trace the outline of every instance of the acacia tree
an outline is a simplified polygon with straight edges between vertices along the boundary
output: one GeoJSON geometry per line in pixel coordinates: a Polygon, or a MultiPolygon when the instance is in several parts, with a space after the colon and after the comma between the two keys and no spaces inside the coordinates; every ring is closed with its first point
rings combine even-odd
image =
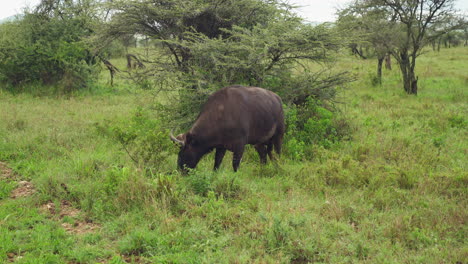
{"type": "Polygon", "coordinates": [[[335,51],[340,47],[338,37],[334,29],[326,25],[315,27],[305,24],[280,0],[148,0],[132,1],[116,0],[110,5],[113,9],[112,18],[99,36],[97,43],[105,44],[115,38],[119,38],[125,35],[139,35],[152,40],[155,44],[148,53],[141,56],[146,68],[130,72],[132,78],[145,87],[176,91],[169,94],[178,98],[171,98],[169,108],[171,120],[185,121],[192,120],[200,105],[210,93],[226,85],[238,84],[260,86],[273,90],[283,95],[286,103],[305,103],[308,97],[324,101],[334,98],[336,88],[350,80],[349,74],[335,73],[318,68],[320,64],[325,67],[335,51]],[[307,67],[307,60],[316,62],[314,71],[307,67]]]}
{"type": "Polygon", "coordinates": [[[453,7],[454,0],[373,0],[372,2],[377,6],[389,11],[392,18],[396,18],[396,21],[401,28],[401,32],[399,42],[393,54],[399,65],[402,74],[404,90],[409,94],[417,95],[418,91],[418,78],[415,73],[416,60],[424,47],[428,42],[427,34],[429,29],[432,25],[444,20],[449,16],[454,15],[456,12],[453,7]]]}
{"type": "Polygon", "coordinates": [[[187,41],[185,33],[190,31],[201,33],[209,38],[228,37],[223,29],[230,29],[234,25],[241,25],[246,28],[250,28],[257,24],[265,24],[278,9],[276,9],[276,1],[232,0],[225,1],[211,0],[196,1],[188,0],[144,0],[140,1],[124,0],[114,0],[107,5],[113,14],[110,22],[106,25],[97,42],[104,45],[119,37],[139,35],[158,41],[169,54],[179,69],[185,72],[190,72],[188,63],[192,57],[191,53],[181,42],[187,41]]]}
{"type": "Polygon", "coordinates": [[[367,1],[365,0],[358,0],[338,12],[339,18],[338,16],[337,25],[340,31],[347,39],[353,43],[363,43],[360,45],[367,45],[371,47],[377,58],[377,80],[379,84],[381,84],[382,78],[382,67],[384,59],[392,52],[396,44],[395,37],[398,33],[394,23],[388,23],[388,14],[385,10],[377,8],[367,1]]]}

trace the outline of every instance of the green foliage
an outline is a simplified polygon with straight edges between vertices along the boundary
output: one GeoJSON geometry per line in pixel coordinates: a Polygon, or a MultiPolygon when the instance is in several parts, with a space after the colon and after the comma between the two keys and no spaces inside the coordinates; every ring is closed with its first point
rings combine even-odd
{"type": "Polygon", "coordinates": [[[465,117],[460,115],[453,115],[455,116],[451,116],[448,120],[451,127],[464,129],[467,126],[468,122],[466,119],[465,121],[465,117]]]}
{"type": "Polygon", "coordinates": [[[189,185],[191,190],[196,194],[199,195],[206,196],[212,189],[213,174],[209,172],[205,172],[207,173],[192,173],[187,179],[189,185]]]}
{"type": "Polygon", "coordinates": [[[206,172],[199,171],[193,170],[188,177],[184,180],[190,189],[194,194],[206,197],[211,193],[217,197],[222,197],[227,199],[234,198],[239,198],[245,191],[239,184],[236,175],[230,174],[219,175],[210,171],[206,172]]]}
{"type": "Polygon", "coordinates": [[[291,242],[290,234],[291,232],[291,228],[284,223],[279,219],[275,218],[272,225],[270,227],[266,236],[266,246],[269,250],[273,252],[279,250],[280,250],[288,246],[291,242]]]}
{"type": "MultiPolygon", "coordinates": [[[[231,29],[223,29],[230,36],[226,38],[211,38],[203,34],[187,32],[183,44],[190,50],[193,57],[188,66],[195,70],[193,78],[199,80],[197,86],[215,85],[221,87],[236,83],[243,83],[255,86],[264,86],[264,80],[278,75],[282,77],[292,73],[290,67],[300,59],[304,60],[323,61],[331,60],[331,54],[339,48],[338,40],[332,29],[325,26],[312,27],[302,24],[300,20],[290,15],[285,15],[285,18],[277,18],[264,25],[260,24],[250,28],[235,26],[231,29]]],[[[286,80],[283,84],[289,84],[286,80]]]]}
{"type": "Polygon", "coordinates": [[[285,142],[285,149],[292,159],[299,160],[305,158],[310,155],[313,146],[320,146],[325,148],[329,148],[337,144],[340,140],[349,138],[351,134],[350,128],[346,121],[337,119],[337,114],[324,107],[320,101],[316,101],[308,97],[307,103],[299,106],[294,105],[286,108],[286,118],[287,132],[285,142]]]}
{"type": "Polygon", "coordinates": [[[22,263],[59,263],[63,262],[63,257],[67,252],[72,243],[66,234],[64,230],[50,220],[39,214],[36,209],[30,208],[25,202],[10,202],[7,204],[2,204],[2,208],[0,215],[2,222],[0,229],[0,253],[2,262],[8,262],[7,253],[12,254],[17,262],[22,263]],[[15,233],[10,231],[15,229],[15,233]]]}
{"type": "Polygon", "coordinates": [[[100,45],[93,46],[88,40],[97,30],[98,24],[103,17],[95,0],[75,1],[59,1],[41,1],[33,10],[25,12],[14,20],[0,25],[0,82],[4,83],[6,88],[13,92],[31,92],[36,95],[51,94],[69,94],[74,91],[84,88],[89,88],[92,82],[97,79],[99,58],[122,52],[123,46],[116,41],[111,43],[107,49],[103,49],[100,45]]]}
{"type": "Polygon", "coordinates": [[[20,20],[0,25],[0,33],[2,37],[0,41],[0,81],[5,82],[12,85],[12,91],[20,91],[22,86],[37,82],[48,85],[56,85],[61,88],[59,93],[67,93],[87,86],[89,81],[95,77],[96,68],[94,67],[95,61],[90,52],[90,47],[81,40],[88,34],[81,24],[83,22],[78,18],[65,20],[53,17],[48,18],[36,13],[27,13],[20,20]],[[18,34],[22,37],[17,38],[18,34]]]}
{"type": "Polygon", "coordinates": [[[169,132],[167,128],[164,128],[160,120],[152,118],[149,112],[145,111],[141,108],[138,108],[130,120],[115,124],[109,124],[104,125],[96,124],[97,130],[110,136],[119,142],[132,160],[137,164],[146,168],[147,170],[153,168],[161,168],[167,157],[172,153],[171,149],[175,149],[168,138],[169,132]]]}
{"type": "Polygon", "coordinates": [[[122,254],[129,255],[138,255],[147,254],[148,250],[150,252],[157,249],[157,244],[159,241],[159,235],[153,232],[137,231],[130,234],[122,239],[120,243],[119,249],[122,254]]]}

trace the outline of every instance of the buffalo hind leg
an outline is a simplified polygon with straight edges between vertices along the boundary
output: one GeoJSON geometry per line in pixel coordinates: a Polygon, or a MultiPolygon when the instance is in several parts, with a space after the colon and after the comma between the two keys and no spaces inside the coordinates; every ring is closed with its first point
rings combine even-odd
{"type": "Polygon", "coordinates": [[[275,150],[279,157],[281,154],[281,147],[283,140],[283,135],[282,133],[278,133],[272,138],[272,142],[274,146],[275,150]]]}
{"type": "Polygon", "coordinates": [[[233,160],[232,162],[234,171],[237,172],[238,169],[241,161],[242,159],[243,154],[244,150],[244,145],[242,145],[242,146],[233,151],[233,160]]]}
{"type": "Polygon", "coordinates": [[[267,150],[264,144],[258,144],[254,146],[258,153],[260,157],[260,161],[262,164],[266,164],[267,160],[267,150]]]}
{"type": "Polygon", "coordinates": [[[273,153],[272,149],[273,151],[273,143],[270,141],[267,145],[267,153],[271,161],[274,161],[275,160],[275,156],[274,158],[272,151],[273,153]]]}
{"type": "Polygon", "coordinates": [[[214,169],[215,170],[217,170],[222,162],[223,159],[226,152],[226,149],[224,148],[216,148],[215,158],[214,169]]]}

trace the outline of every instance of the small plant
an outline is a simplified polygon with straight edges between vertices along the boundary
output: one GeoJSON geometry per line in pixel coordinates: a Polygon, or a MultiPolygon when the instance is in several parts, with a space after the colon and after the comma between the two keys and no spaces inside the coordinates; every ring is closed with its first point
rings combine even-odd
{"type": "Polygon", "coordinates": [[[212,184],[213,180],[213,175],[211,172],[199,173],[195,170],[191,172],[190,176],[187,177],[187,181],[191,190],[196,194],[199,195],[203,196],[207,196],[208,193],[213,190],[212,184]]]}
{"type": "Polygon", "coordinates": [[[214,192],[218,197],[231,198],[237,198],[241,196],[243,190],[242,189],[236,176],[237,175],[230,174],[226,175],[219,175],[215,180],[213,183],[213,188],[214,192]]]}
{"type": "Polygon", "coordinates": [[[129,234],[122,239],[119,244],[119,248],[121,253],[125,255],[144,255],[156,250],[158,245],[158,235],[154,232],[148,232],[143,230],[139,230],[129,234]]]}
{"type": "Polygon", "coordinates": [[[444,146],[445,140],[443,137],[439,136],[440,137],[436,137],[432,139],[432,143],[435,148],[439,149],[444,146]]]}
{"type": "Polygon", "coordinates": [[[362,244],[363,243],[358,243],[356,247],[355,253],[356,251],[356,257],[361,260],[362,260],[366,259],[369,255],[369,251],[370,249],[362,244]]]}
{"type": "Polygon", "coordinates": [[[452,116],[448,119],[449,123],[452,128],[462,128],[462,129],[466,127],[467,123],[468,123],[463,116],[455,115],[453,116],[452,116]]]}
{"type": "Polygon", "coordinates": [[[175,176],[173,175],[158,173],[152,175],[156,184],[156,195],[165,207],[169,206],[178,204],[179,192],[177,189],[175,176]]]}
{"type": "Polygon", "coordinates": [[[129,178],[130,176],[130,171],[128,167],[124,167],[120,168],[116,167],[115,168],[108,170],[103,180],[102,186],[105,192],[110,196],[115,195],[121,185],[125,183],[129,178]]]}
{"type": "Polygon", "coordinates": [[[382,81],[380,77],[379,79],[379,76],[374,74],[375,73],[369,73],[369,76],[370,84],[374,87],[382,85],[382,81]]]}
{"type": "Polygon", "coordinates": [[[290,244],[291,240],[290,238],[291,234],[291,228],[280,220],[279,218],[275,218],[269,230],[268,231],[266,238],[266,244],[268,249],[272,252],[279,250],[286,247],[290,244]]]}

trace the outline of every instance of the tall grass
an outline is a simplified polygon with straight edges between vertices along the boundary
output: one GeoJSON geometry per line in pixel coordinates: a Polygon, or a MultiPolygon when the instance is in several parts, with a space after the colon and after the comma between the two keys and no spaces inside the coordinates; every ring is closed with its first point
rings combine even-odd
{"type": "Polygon", "coordinates": [[[404,94],[398,70],[384,71],[383,86],[371,86],[375,62],[345,57],[336,66],[352,70],[360,79],[341,95],[340,117],[349,121],[349,139],[331,147],[311,146],[302,160],[283,155],[278,164],[259,165],[258,158],[252,147],[248,149],[238,173],[233,174],[228,154],[219,172],[212,172],[213,154],[204,158],[197,169],[185,177],[175,172],[177,148],[161,144],[161,151],[168,151],[168,156],[151,170],[131,158],[118,140],[103,131],[131,123],[138,106],[147,106],[153,99],[146,91],[133,89],[125,84],[103,93],[92,91],[67,98],[36,97],[26,94],[13,95],[0,89],[0,160],[8,163],[20,179],[31,181],[38,191],[31,197],[11,199],[8,194],[17,184],[10,179],[0,178],[0,257],[2,261],[15,260],[20,263],[259,263],[464,263],[467,259],[467,191],[468,177],[466,165],[467,133],[467,105],[468,81],[466,73],[468,54],[465,47],[425,53],[418,62],[420,89],[418,97],[404,94]],[[57,219],[40,209],[46,203],[51,201],[59,205],[64,200],[82,212],[76,217],[57,219]],[[60,224],[81,221],[98,223],[101,228],[89,233],[69,233],[60,224]]]}

